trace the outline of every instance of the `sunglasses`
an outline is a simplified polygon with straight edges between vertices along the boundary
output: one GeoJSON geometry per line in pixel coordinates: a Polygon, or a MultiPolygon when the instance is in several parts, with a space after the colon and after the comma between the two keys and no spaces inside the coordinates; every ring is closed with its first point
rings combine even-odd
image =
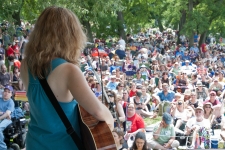
{"type": "Polygon", "coordinates": [[[128,93],[123,93],[124,95],[128,93]]]}
{"type": "Polygon", "coordinates": [[[108,95],[108,97],[113,97],[113,95],[108,95]]]}
{"type": "Polygon", "coordinates": [[[182,105],[183,103],[182,102],[178,102],[178,105],[182,105]]]}
{"type": "Polygon", "coordinates": [[[211,94],[209,95],[211,96],[215,96],[217,95],[211,94]]]}
{"type": "Polygon", "coordinates": [[[125,86],[121,86],[119,87],[123,87],[125,86]]]}
{"type": "Polygon", "coordinates": [[[212,108],[210,106],[208,107],[204,107],[207,108],[212,108]]]}

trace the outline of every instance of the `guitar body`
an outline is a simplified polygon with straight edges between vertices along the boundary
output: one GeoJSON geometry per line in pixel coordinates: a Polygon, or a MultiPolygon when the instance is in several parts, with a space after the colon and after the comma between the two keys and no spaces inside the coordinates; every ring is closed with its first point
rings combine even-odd
{"type": "Polygon", "coordinates": [[[114,138],[111,131],[108,126],[105,122],[96,120],[96,119],[85,110],[79,105],[78,106],[79,113],[80,119],[79,117],[81,136],[84,146],[86,150],[109,150],[117,150],[116,144],[115,143],[114,138]]]}

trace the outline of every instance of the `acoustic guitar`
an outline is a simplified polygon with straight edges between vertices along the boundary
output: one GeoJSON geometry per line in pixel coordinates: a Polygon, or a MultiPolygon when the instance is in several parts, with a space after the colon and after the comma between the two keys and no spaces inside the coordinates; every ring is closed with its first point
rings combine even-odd
{"type": "Polygon", "coordinates": [[[78,106],[79,109],[78,109],[80,127],[81,137],[84,144],[85,149],[88,150],[96,150],[94,149],[101,150],[117,150],[117,149],[114,138],[110,129],[107,124],[103,121],[98,121],[83,108],[79,105],[78,106]]]}
{"type": "MultiPolygon", "coordinates": [[[[96,150],[94,149],[101,150],[117,150],[117,149],[114,138],[111,131],[109,127],[105,122],[97,120],[84,109],[79,105],[78,106],[79,109],[78,109],[80,117],[79,119],[80,127],[81,134],[83,143],[86,150],[96,150]]],[[[96,78],[102,87],[102,83],[99,77],[95,71],[93,69],[93,72],[96,78]]],[[[108,104],[110,103],[109,99],[103,87],[103,93],[108,104]]],[[[91,60],[90,56],[87,56],[88,61],[91,62],[91,60]]],[[[90,62],[91,67],[93,68],[92,64],[90,62]]]]}

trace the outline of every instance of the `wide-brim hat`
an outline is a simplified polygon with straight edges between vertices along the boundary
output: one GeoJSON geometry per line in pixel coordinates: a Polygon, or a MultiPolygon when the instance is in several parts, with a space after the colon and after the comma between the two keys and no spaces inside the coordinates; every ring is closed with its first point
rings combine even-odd
{"type": "Polygon", "coordinates": [[[191,91],[188,89],[187,88],[183,94],[186,95],[191,95],[191,91]]]}
{"type": "Polygon", "coordinates": [[[212,109],[212,103],[208,102],[207,102],[203,104],[205,105],[203,106],[208,105],[210,105],[212,109]]]}
{"type": "Polygon", "coordinates": [[[145,67],[147,66],[143,65],[139,68],[147,68],[145,67]]]}
{"type": "Polygon", "coordinates": [[[198,81],[196,84],[196,87],[204,87],[204,85],[202,84],[203,83],[198,81]]]}
{"type": "Polygon", "coordinates": [[[179,93],[175,93],[175,97],[178,96],[180,97],[183,96],[179,93]]]}

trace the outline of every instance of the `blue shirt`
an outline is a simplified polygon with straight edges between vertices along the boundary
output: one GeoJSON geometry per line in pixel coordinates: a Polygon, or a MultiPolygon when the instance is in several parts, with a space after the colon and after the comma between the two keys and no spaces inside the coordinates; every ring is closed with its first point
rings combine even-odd
{"type": "Polygon", "coordinates": [[[186,55],[184,55],[183,57],[182,55],[182,60],[190,60],[190,56],[186,55]]]}
{"type": "Polygon", "coordinates": [[[163,91],[158,92],[158,94],[157,94],[160,98],[161,101],[167,101],[172,102],[172,100],[173,100],[175,96],[175,92],[169,90],[167,96],[166,94],[165,96],[163,91]]]}
{"type": "Polygon", "coordinates": [[[110,90],[116,90],[117,84],[116,82],[110,82],[107,84],[107,88],[110,90]]]}
{"type": "Polygon", "coordinates": [[[195,43],[198,42],[198,35],[196,35],[198,34],[194,35],[194,41],[195,43]]]}
{"type": "MultiPolygon", "coordinates": [[[[30,122],[28,126],[28,129],[26,141],[26,149],[29,150],[68,150],[78,150],[76,145],[70,136],[66,131],[66,128],[57,113],[55,109],[52,105],[41,85],[38,79],[33,77],[29,70],[28,72],[29,76],[29,83],[27,91],[27,96],[29,101],[30,107],[30,122]]],[[[78,117],[78,109],[76,100],[72,100],[71,102],[59,102],[59,103],[78,136],[80,136],[80,131],[78,117]]],[[[51,67],[53,72],[55,68],[64,63],[68,63],[63,59],[57,58],[52,60],[51,67]]]]}
{"type": "Polygon", "coordinates": [[[199,48],[197,47],[191,47],[190,50],[192,50],[196,53],[198,54],[199,52],[199,48]]]}
{"type": "Polygon", "coordinates": [[[176,51],[175,55],[176,57],[181,56],[185,55],[184,54],[184,52],[182,51],[176,51]]]}
{"type": "Polygon", "coordinates": [[[8,110],[12,112],[14,111],[15,107],[15,105],[12,99],[11,98],[8,100],[3,100],[3,98],[0,98],[0,111],[2,112],[6,112],[8,110]]]}

